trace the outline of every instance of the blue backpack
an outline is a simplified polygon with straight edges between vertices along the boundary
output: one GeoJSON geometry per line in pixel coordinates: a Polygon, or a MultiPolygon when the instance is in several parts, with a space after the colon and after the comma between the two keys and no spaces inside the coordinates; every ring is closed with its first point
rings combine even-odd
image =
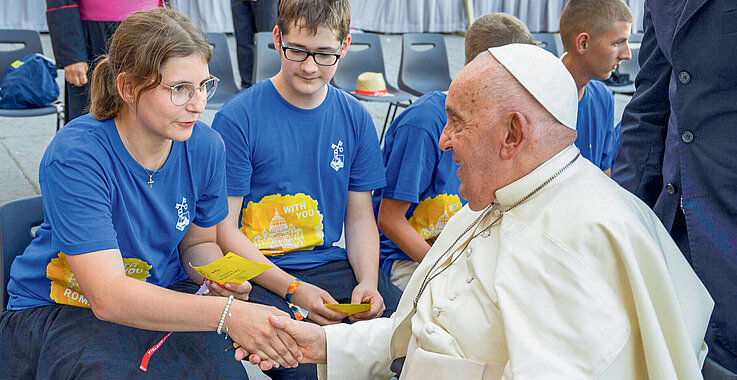
{"type": "Polygon", "coordinates": [[[46,58],[39,54],[30,54],[14,62],[7,68],[0,84],[0,108],[13,109],[22,109],[48,106],[59,97],[60,91],[59,87],[55,80],[57,73],[55,65],[46,58]]]}

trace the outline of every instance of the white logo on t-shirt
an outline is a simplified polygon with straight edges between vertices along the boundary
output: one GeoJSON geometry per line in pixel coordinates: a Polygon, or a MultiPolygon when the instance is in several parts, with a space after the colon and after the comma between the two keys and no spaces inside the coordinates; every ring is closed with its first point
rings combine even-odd
{"type": "Polygon", "coordinates": [[[184,231],[190,222],[188,207],[185,196],[183,197],[181,203],[177,203],[175,207],[176,207],[178,215],[178,220],[176,224],[176,228],[180,231],[184,231]]]}
{"type": "Polygon", "coordinates": [[[340,154],[343,150],[343,145],[341,140],[336,144],[332,142],[331,147],[333,150],[334,156],[332,161],[331,161],[330,165],[336,172],[340,169],[344,167],[344,155],[340,154]]]}

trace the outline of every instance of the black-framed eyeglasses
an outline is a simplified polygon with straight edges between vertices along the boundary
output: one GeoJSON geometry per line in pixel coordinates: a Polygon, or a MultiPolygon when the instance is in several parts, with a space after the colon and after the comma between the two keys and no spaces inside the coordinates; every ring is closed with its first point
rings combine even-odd
{"type": "Polygon", "coordinates": [[[286,46],[284,43],[281,30],[279,30],[281,45],[285,58],[291,61],[298,62],[304,62],[307,58],[311,56],[316,64],[323,66],[331,66],[336,64],[340,58],[344,40],[341,43],[337,53],[315,52],[298,48],[286,46]]]}
{"type": "Polygon", "coordinates": [[[197,90],[201,93],[202,97],[208,100],[213,96],[217,88],[219,80],[217,77],[211,75],[209,79],[204,82],[198,87],[190,83],[181,83],[174,86],[169,86],[159,82],[159,84],[164,87],[170,89],[170,99],[173,104],[177,106],[181,106],[187,104],[194,95],[195,90],[197,90]]]}

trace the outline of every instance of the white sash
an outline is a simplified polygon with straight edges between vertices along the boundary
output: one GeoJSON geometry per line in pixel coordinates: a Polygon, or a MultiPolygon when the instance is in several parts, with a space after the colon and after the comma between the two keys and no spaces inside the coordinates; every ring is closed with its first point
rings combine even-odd
{"type": "Polygon", "coordinates": [[[482,363],[471,360],[431,352],[424,350],[417,345],[416,339],[412,337],[409,343],[406,361],[401,375],[400,380],[436,380],[453,379],[476,380],[501,380],[506,363],[482,363]]]}

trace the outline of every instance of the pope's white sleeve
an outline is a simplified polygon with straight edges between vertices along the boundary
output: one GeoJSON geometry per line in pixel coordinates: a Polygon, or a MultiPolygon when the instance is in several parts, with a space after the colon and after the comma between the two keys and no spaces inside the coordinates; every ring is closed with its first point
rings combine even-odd
{"type": "Polygon", "coordinates": [[[390,379],[393,375],[389,368],[391,363],[390,344],[393,326],[391,318],[378,318],[373,320],[363,321],[352,324],[340,324],[323,326],[327,339],[327,365],[318,365],[318,376],[319,380],[358,379],[390,379]]]}

